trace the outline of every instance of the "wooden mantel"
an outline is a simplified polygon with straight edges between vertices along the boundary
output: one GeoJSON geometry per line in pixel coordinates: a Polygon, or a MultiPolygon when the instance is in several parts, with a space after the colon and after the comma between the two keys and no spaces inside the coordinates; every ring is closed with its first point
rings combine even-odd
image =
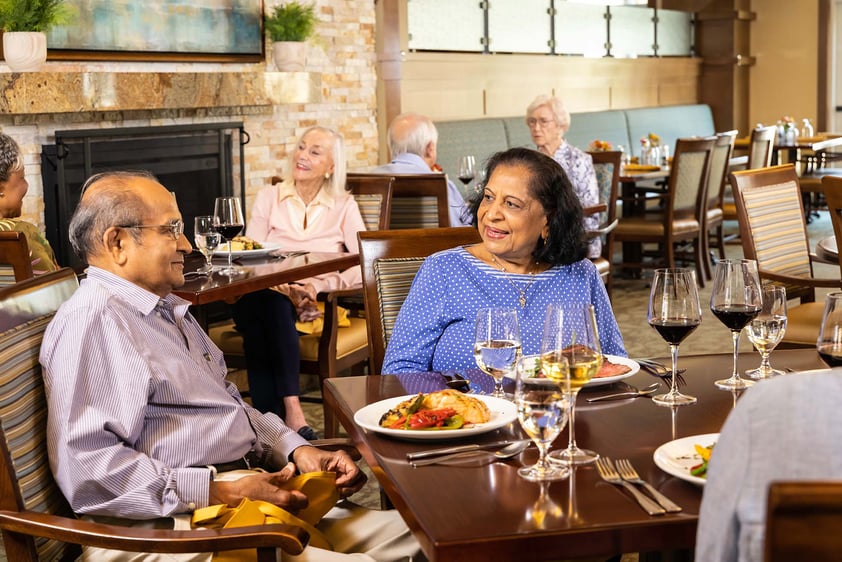
{"type": "Polygon", "coordinates": [[[189,109],[224,107],[268,106],[292,103],[313,103],[321,100],[321,74],[304,72],[263,72],[241,73],[211,72],[39,72],[35,73],[0,73],[0,114],[45,114],[110,111],[189,109]]]}

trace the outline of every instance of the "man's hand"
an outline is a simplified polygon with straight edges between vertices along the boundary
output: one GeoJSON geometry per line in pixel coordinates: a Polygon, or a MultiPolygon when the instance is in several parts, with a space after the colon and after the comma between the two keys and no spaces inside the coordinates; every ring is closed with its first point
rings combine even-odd
{"type": "Polygon", "coordinates": [[[367,480],[366,476],[353,461],[348,454],[343,451],[329,452],[310,446],[303,446],[295,449],[292,455],[295,463],[301,472],[328,471],[336,474],[336,484],[341,498],[346,498],[360,490],[367,480]]]}
{"type": "Polygon", "coordinates": [[[258,472],[234,481],[211,481],[209,489],[209,505],[225,504],[231,507],[236,507],[244,497],[253,500],[263,500],[283,508],[292,513],[295,513],[308,506],[308,499],[305,494],[297,490],[289,491],[281,489],[279,485],[295,476],[296,466],[291,463],[278,472],[272,473],[258,472]]]}

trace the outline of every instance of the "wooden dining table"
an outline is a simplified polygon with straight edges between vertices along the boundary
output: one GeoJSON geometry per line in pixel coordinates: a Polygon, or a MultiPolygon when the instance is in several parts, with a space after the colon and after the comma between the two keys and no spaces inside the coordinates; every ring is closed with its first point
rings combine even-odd
{"type": "MultiPolygon", "coordinates": [[[[729,412],[739,400],[739,393],[716,389],[713,381],[731,373],[731,354],[681,356],[678,367],[685,368],[683,392],[698,397],[696,405],[663,408],[645,397],[590,403],[586,399],[635,386],[641,388],[659,380],[643,371],[621,382],[581,390],[577,401],[575,431],[578,445],[613,459],[629,459],[642,477],[683,508],[681,513],[651,516],[644,512],[622,488],[602,481],[593,465],[578,466],[567,480],[541,484],[525,480],[516,473],[519,467],[536,462],[537,451],[532,447],[514,459],[481,466],[428,466],[412,468],[405,454],[441,446],[526,438],[516,421],[488,433],[447,441],[420,441],[402,440],[360,428],[354,421],[354,412],[377,401],[444,387],[444,377],[438,373],[335,378],[325,382],[324,396],[374,472],[385,493],[411,529],[429,560],[440,562],[471,560],[528,561],[605,557],[640,551],[642,559],[658,559],[661,552],[693,549],[703,487],[662,471],[652,458],[657,447],[680,438],[718,432],[729,412]]],[[[825,368],[814,349],[773,351],[770,359],[775,367],[802,370],[825,368]]],[[[465,375],[476,388],[490,388],[484,374],[470,369],[465,375]]],[[[758,366],[759,355],[746,353],[739,356],[740,371],[758,366]]],[[[553,449],[563,448],[567,442],[566,430],[554,442],[553,449]]]]}

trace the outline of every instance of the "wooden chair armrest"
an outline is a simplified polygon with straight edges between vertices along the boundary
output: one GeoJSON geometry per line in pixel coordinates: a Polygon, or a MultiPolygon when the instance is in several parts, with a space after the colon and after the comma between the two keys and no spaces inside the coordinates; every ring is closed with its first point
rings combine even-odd
{"type": "Polygon", "coordinates": [[[309,444],[320,449],[328,451],[345,451],[355,461],[361,460],[361,454],[351,439],[347,438],[325,438],[312,441],[309,444]]]}
{"type": "Polygon", "coordinates": [[[291,554],[300,554],[309,539],[309,533],[300,527],[278,524],[219,529],[180,531],[117,526],[29,511],[14,511],[0,510],[0,528],[10,532],[53,539],[68,543],[136,552],[181,553],[206,552],[252,548],[279,548],[291,554]]]}
{"type": "Polygon", "coordinates": [[[610,223],[605,223],[601,225],[596,229],[588,230],[587,233],[588,238],[593,238],[605,235],[614,230],[618,223],[619,223],[619,219],[616,219],[610,223]]]}
{"type": "Polygon", "coordinates": [[[769,280],[796,285],[818,288],[838,288],[842,287],[842,279],[838,278],[809,278],[792,276],[760,269],[759,272],[761,278],[765,280],[769,280]]]}
{"type": "Polygon", "coordinates": [[[583,215],[587,216],[607,211],[607,204],[603,203],[597,203],[599,204],[583,207],[583,215]]]}

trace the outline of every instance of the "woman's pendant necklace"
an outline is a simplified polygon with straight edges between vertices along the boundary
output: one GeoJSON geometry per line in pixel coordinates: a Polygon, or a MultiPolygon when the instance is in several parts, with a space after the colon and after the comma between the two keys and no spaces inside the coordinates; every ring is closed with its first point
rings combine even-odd
{"type": "Polygon", "coordinates": [[[518,302],[521,308],[524,308],[526,304],[526,294],[534,282],[535,278],[534,276],[539,262],[535,262],[532,271],[528,272],[531,277],[529,282],[524,289],[520,287],[509,277],[507,270],[497,261],[495,256],[491,253],[491,258],[495,265],[504,273],[504,277],[519,294],[518,302]]]}

